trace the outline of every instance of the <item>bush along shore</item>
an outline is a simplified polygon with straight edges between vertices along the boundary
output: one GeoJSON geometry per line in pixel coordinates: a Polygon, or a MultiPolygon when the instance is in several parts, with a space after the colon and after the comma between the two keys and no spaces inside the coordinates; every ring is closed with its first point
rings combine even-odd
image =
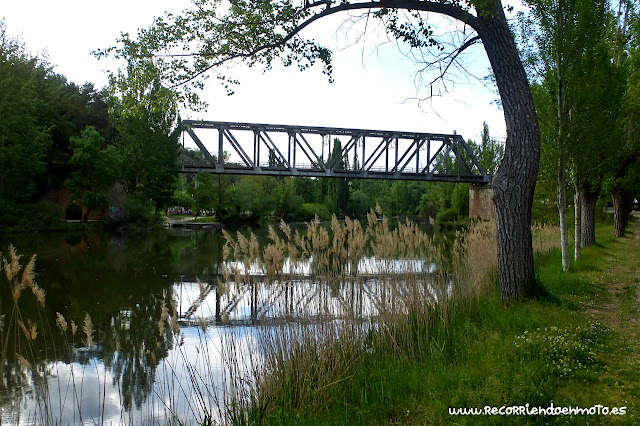
{"type": "MultiPolygon", "coordinates": [[[[476,223],[447,242],[435,240],[409,221],[392,228],[380,212],[369,212],[368,223],[333,220],[329,229],[312,220],[304,232],[292,231],[286,223],[269,229],[270,243],[261,248],[254,236],[232,235],[224,231],[223,270],[215,292],[223,294],[232,286],[274,286],[293,295],[300,280],[313,280],[318,292],[332,295],[310,305],[271,305],[271,314],[257,319],[249,343],[228,332],[220,343],[220,334],[210,332],[211,321],[199,319],[200,356],[191,359],[183,348],[176,304],[164,302],[157,322],[159,335],[177,351],[171,357],[150,361],[168,377],[154,384],[153,395],[162,395],[166,405],[148,411],[166,422],[180,424],[368,424],[515,423],[636,424],[640,341],[638,275],[640,268],[640,224],[628,238],[612,239],[611,225],[599,225],[599,245],[587,248],[570,273],[561,272],[557,227],[535,227],[534,234],[539,288],[536,296],[507,307],[502,306],[497,286],[495,229],[491,223],[476,223]],[[171,401],[190,400],[188,412],[179,412],[171,401]],[[562,416],[562,409],[571,407],[583,410],[562,416]],[[361,261],[364,255],[375,260],[375,268],[361,261]],[[361,295],[365,286],[372,294],[368,299],[361,295]],[[190,373],[185,377],[172,377],[180,370],[190,373]],[[398,263],[398,259],[417,259],[421,261],[398,263]],[[486,415],[468,415],[473,408],[486,415]],[[222,364],[222,377],[216,370],[222,364]]],[[[61,313],[47,313],[45,295],[35,281],[35,257],[23,266],[12,247],[3,261],[10,296],[2,320],[2,367],[5,379],[34,370],[45,376],[32,385],[55,380],[31,345],[34,340],[63,335],[69,349],[94,346],[93,324],[88,316],[75,323],[61,313]],[[33,320],[22,316],[21,304],[34,302],[43,313],[33,320]]],[[[44,403],[31,417],[45,423],[57,423],[56,404],[43,398],[44,403]]],[[[83,394],[82,381],[73,381],[73,394],[83,394]]],[[[207,303],[205,287],[201,284],[200,303],[207,303]]],[[[82,419],[83,406],[72,407],[82,419]]]]}

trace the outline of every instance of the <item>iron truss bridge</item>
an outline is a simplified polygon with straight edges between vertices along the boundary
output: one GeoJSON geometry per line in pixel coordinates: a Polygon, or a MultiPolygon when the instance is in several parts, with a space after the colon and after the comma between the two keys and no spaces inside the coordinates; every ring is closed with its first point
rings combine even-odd
{"type": "Polygon", "coordinates": [[[456,135],[318,127],[184,120],[182,124],[182,143],[184,148],[187,134],[198,149],[182,151],[182,173],[205,171],[218,174],[229,174],[370,179],[385,179],[460,182],[482,184],[491,182],[491,176],[487,174],[462,136],[456,135]]]}

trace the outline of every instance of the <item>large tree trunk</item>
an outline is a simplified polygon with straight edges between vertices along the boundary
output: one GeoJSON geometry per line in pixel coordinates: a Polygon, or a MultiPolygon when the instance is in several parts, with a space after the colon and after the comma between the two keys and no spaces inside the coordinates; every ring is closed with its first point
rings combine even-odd
{"type": "Polygon", "coordinates": [[[535,285],[534,263],[531,228],[531,211],[539,164],[540,148],[540,137],[536,112],[528,81],[513,38],[508,26],[500,1],[492,0],[491,4],[493,9],[479,18],[481,24],[478,30],[492,67],[501,99],[505,116],[507,137],[504,158],[493,180],[497,235],[499,279],[503,304],[507,304],[531,292],[535,285]]]}
{"type": "Polygon", "coordinates": [[[596,204],[598,199],[599,191],[590,191],[584,184],[581,189],[582,195],[582,247],[587,247],[596,243],[595,234],[596,204]]]}
{"type": "Polygon", "coordinates": [[[624,237],[625,230],[628,223],[629,210],[627,201],[627,197],[625,192],[619,184],[615,190],[614,190],[612,195],[614,208],[614,234],[616,238],[624,237]]]}

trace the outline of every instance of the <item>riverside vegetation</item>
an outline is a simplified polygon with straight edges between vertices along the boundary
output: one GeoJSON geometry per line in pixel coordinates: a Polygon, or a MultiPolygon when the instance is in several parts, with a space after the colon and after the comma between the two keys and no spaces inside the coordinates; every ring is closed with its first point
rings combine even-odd
{"type": "MultiPolygon", "coordinates": [[[[604,240],[604,245],[585,249],[584,257],[569,274],[562,274],[557,251],[557,227],[536,227],[534,235],[540,283],[538,295],[504,309],[496,285],[495,231],[489,223],[476,223],[450,241],[437,242],[408,221],[391,230],[386,219],[371,211],[366,228],[358,221],[332,221],[329,231],[316,220],[308,223],[306,232],[292,232],[287,223],[269,230],[271,242],[261,249],[255,236],[225,234],[224,267],[216,292],[225,293],[230,285],[256,285],[250,271],[261,271],[264,286],[279,286],[287,292],[305,275],[338,292],[345,288],[354,290],[337,311],[319,305],[316,310],[291,305],[271,307],[287,315],[260,317],[248,344],[235,333],[215,334],[206,318],[199,318],[199,348],[197,357],[182,350],[179,317],[174,303],[163,303],[157,327],[166,344],[178,349],[162,361],[147,349],[146,354],[163,377],[152,385],[164,404],[148,408],[146,421],[179,424],[344,424],[413,424],[451,422],[507,423],[512,417],[450,417],[448,408],[530,404],[535,405],[628,406],[627,415],[615,417],[591,416],[588,422],[633,424],[637,417],[637,363],[633,364],[640,332],[607,312],[623,303],[621,315],[637,319],[637,256],[627,260],[628,245],[638,246],[638,239],[604,240]],[[384,288],[383,296],[364,306],[356,291],[366,279],[384,288]],[[375,274],[359,261],[369,251],[379,262],[375,274]],[[422,266],[409,262],[399,272],[397,258],[424,259],[422,266]],[[623,273],[612,274],[611,265],[628,264],[623,273]],[[617,283],[616,291],[609,295],[610,282],[617,283]]],[[[10,246],[2,267],[9,284],[2,294],[2,392],[16,388],[17,384],[33,386],[37,402],[27,421],[56,424],[71,410],[74,421],[101,421],[86,414],[89,409],[81,404],[83,393],[97,392],[97,405],[104,404],[104,389],[83,389],[83,372],[73,370],[73,351],[95,347],[91,317],[71,319],[46,310],[46,296],[35,280],[35,256],[22,267],[20,255],[10,246]],[[37,338],[46,340],[45,351],[67,351],[62,358],[71,368],[68,381],[60,378],[64,363],[49,363],[50,356],[32,344],[37,338]],[[38,307],[34,318],[24,318],[26,304],[38,307]]],[[[585,417],[528,418],[517,420],[536,423],[561,422],[584,423],[585,417]]],[[[199,300],[204,303],[206,290],[202,284],[199,300]]],[[[133,421],[123,412],[120,423],[133,421]]],[[[11,412],[5,395],[2,407],[11,412]]],[[[610,234],[609,225],[598,228],[610,234]]]]}

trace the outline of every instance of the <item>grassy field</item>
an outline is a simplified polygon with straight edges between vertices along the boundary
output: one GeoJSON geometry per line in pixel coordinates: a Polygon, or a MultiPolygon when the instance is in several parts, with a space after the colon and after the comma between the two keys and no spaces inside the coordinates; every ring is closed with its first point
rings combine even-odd
{"type": "Polygon", "coordinates": [[[402,350],[389,350],[388,341],[381,341],[359,356],[357,363],[345,378],[332,386],[330,401],[320,406],[294,407],[286,393],[275,393],[271,403],[275,408],[262,423],[271,424],[507,424],[517,423],[548,424],[638,424],[640,383],[640,292],[638,285],[640,270],[640,225],[635,223],[626,238],[614,239],[612,225],[598,225],[596,246],[584,249],[582,260],[574,264],[570,273],[562,273],[559,252],[554,250],[537,258],[537,275],[547,294],[539,299],[522,302],[506,308],[501,305],[497,285],[474,303],[462,304],[449,314],[446,325],[430,323],[428,331],[416,329],[416,335],[424,334],[423,350],[404,354],[402,350]],[[527,405],[531,409],[535,407],[580,407],[602,412],[615,407],[624,407],[624,415],[504,416],[466,416],[449,414],[449,408],[475,408],[527,405]]]}

